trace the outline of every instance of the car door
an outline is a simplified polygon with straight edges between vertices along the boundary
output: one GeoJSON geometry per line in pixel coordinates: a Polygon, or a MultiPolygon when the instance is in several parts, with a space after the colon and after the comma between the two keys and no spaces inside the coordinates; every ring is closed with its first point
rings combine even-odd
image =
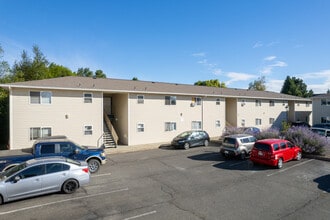
{"type": "Polygon", "coordinates": [[[70,167],[69,165],[61,163],[47,163],[46,166],[45,175],[42,176],[42,184],[43,192],[49,192],[47,193],[53,192],[60,191],[61,187],[63,183],[67,178],[70,167]]]}
{"type": "Polygon", "coordinates": [[[11,200],[28,197],[40,194],[42,191],[42,187],[41,178],[44,173],[45,167],[44,165],[37,165],[23,170],[20,172],[14,175],[9,179],[5,182],[8,199],[11,200]]]}
{"type": "Polygon", "coordinates": [[[294,143],[293,145],[291,142],[287,142],[287,149],[288,153],[287,151],[288,156],[288,160],[290,160],[294,159],[296,155],[294,143]]]}

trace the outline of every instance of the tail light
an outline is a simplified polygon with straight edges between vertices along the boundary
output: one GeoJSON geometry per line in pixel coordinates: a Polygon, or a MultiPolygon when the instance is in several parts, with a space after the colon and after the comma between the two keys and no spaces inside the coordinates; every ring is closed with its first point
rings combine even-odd
{"type": "Polygon", "coordinates": [[[238,148],[239,146],[238,142],[236,140],[235,142],[235,148],[238,148]]]}
{"type": "Polygon", "coordinates": [[[89,173],[89,169],[87,168],[83,168],[82,171],[86,173],[89,173]]]}

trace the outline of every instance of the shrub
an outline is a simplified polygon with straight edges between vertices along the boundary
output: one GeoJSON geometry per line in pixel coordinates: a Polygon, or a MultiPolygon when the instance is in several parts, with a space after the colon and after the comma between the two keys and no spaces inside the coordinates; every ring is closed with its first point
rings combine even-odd
{"type": "Polygon", "coordinates": [[[274,128],[270,128],[266,130],[263,130],[259,133],[255,135],[255,136],[257,140],[265,139],[278,138],[280,137],[280,131],[278,129],[274,128]]]}
{"type": "Polygon", "coordinates": [[[293,127],[288,130],[285,134],[285,138],[301,148],[304,153],[316,154],[319,155],[323,153],[325,149],[329,144],[326,138],[319,135],[313,132],[309,129],[305,127],[301,127],[297,126],[299,127],[293,127]]]}

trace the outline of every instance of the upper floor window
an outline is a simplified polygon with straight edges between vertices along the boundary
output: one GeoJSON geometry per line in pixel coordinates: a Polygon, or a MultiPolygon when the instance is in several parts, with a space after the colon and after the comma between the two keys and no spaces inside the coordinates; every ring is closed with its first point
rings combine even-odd
{"type": "Polygon", "coordinates": [[[261,100],[257,100],[255,101],[256,105],[257,106],[261,106],[261,100]]]}
{"type": "Polygon", "coordinates": [[[221,123],[220,120],[216,120],[215,123],[215,127],[217,128],[221,127],[221,123]]]}
{"type": "Polygon", "coordinates": [[[176,105],[176,96],[165,96],[165,105],[176,105]]]}
{"type": "Polygon", "coordinates": [[[216,101],[216,105],[220,105],[221,101],[220,98],[217,98],[216,101]]]}
{"type": "Polygon", "coordinates": [[[310,107],[310,105],[311,103],[307,101],[306,102],[306,107],[310,107]]]}
{"type": "Polygon", "coordinates": [[[321,99],[321,105],[323,105],[330,106],[330,99],[321,99]]]}
{"type": "Polygon", "coordinates": [[[275,101],[274,100],[270,100],[269,102],[269,106],[275,106],[275,101]]]}
{"type": "Polygon", "coordinates": [[[262,120],[260,118],[256,118],[255,121],[255,125],[261,125],[262,124],[262,120]]]}
{"type": "Polygon", "coordinates": [[[42,91],[38,92],[34,91],[30,91],[30,103],[33,104],[51,104],[51,100],[52,94],[50,91],[42,91]]]}
{"type": "Polygon", "coordinates": [[[142,95],[137,95],[137,103],[140,104],[144,104],[144,96],[142,95]]]}
{"type": "Polygon", "coordinates": [[[93,95],[92,93],[84,93],[84,103],[92,103],[93,95]]]}
{"type": "Polygon", "coordinates": [[[192,100],[194,104],[199,105],[201,105],[202,101],[201,97],[194,97],[192,100]]]}

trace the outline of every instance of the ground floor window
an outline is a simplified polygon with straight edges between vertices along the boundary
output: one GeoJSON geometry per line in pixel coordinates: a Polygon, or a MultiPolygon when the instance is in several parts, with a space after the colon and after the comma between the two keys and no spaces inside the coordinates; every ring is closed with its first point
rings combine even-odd
{"type": "Polygon", "coordinates": [[[176,122],[165,122],[165,131],[175,131],[176,129],[176,122]]]}
{"type": "Polygon", "coordinates": [[[275,120],[274,118],[269,118],[269,124],[274,124],[275,120]]]}
{"type": "Polygon", "coordinates": [[[144,132],[144,124],[142,123],[138,123],[137,126],[137,132],[144,132]]]}
{"type": "Polygon", "coordinates": [[[87,125],[85,126],[84,127],[84,135],[92,135],[93,133],[93,127],[91,125],[87,125]]]}
{"type": "Polygon", "coordinates": [[[220,120],[216,120],[215,123],[215,127],[217,128],[221,127],[221,125],[220,120]]]}
{"type": "Polygon", "coordinates": [[[261,125],[262,124],[262,120],[258,118],[256,118],[255,121],[255,125],[261,125]]]}
{"type": "Polygon", "coordinates": [[[35,140],[39,138],[51,136],[52,135],[52,131],[50,127],[33,127],[31,128],[30,129],[30,140],[35,140]]]}
{"type": "Polygon", "coordinates": [[[192,130],[198,130],[202,129],[202,122],[200,121],[192,121],[192,130]]]}

